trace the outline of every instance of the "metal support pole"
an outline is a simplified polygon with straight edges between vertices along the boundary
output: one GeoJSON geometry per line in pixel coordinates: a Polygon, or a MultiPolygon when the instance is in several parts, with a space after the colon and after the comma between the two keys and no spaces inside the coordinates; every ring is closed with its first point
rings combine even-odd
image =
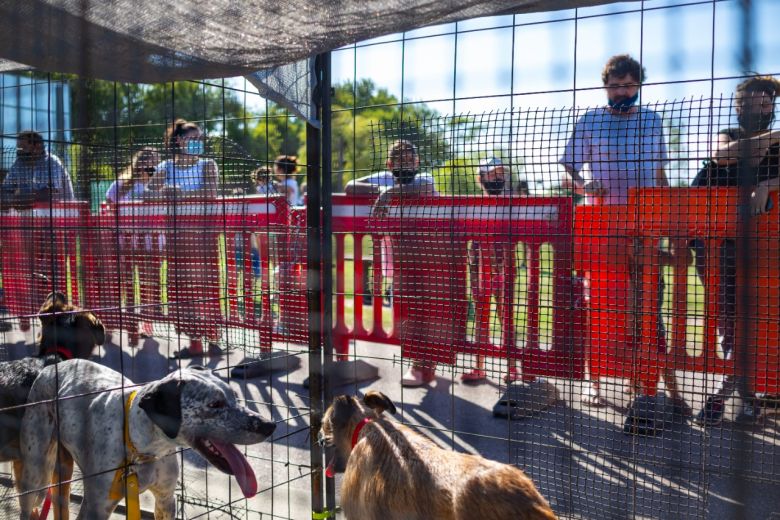
{"type": "MultiPolygon", "coordinates": [[[[322,314],[324,366],[323,390],[324,406],[328,406],[332,400],[332,381],[331,377],[333,364],[332,311],[333,290],[332,241],[332,159],[331,52],[320,55],[321,75],[320,79],[321,89],[321,152],[322,174],[321,178],[322,246],[322,314]]],[[[326,505],[329,511],[335,510],[335,479],[326,479],[326,505]]]]}
{"type": "MultiPolygon", "coordinates": [[[[321,195],[320,176],[321,162],[320,147],[322,136],[322,130],[308,123],[306,128],[307,148],[307,190],[306,217],[307,243],[307,287],[309,371],[310,423],[310,445],[312,513],[322,513],[325,507],[323,479],[324,475],[322,450],[317,441],[317,436],[321,426],[324,400],[323,396],[324,380],[322,357],[322,336],[323,326],[321,272],[322,251],[321,246],[321,195]]],[[[322,103],[324,89],[330,89],[323,84],[323,55],[318,55],[315,61],[315,89],[313,97],[316,109],[315,113],[323,120],[322,103]]]]}

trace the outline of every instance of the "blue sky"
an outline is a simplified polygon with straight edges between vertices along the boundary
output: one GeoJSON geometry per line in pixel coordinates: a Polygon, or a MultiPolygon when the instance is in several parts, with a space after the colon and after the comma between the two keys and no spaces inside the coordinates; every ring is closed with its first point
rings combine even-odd
{"type": "MultiPolygon", "coordinates": [[[[603,103],[604,96],[600,88],[600,69],[610,55],[627,52],[642,60],[648,74],[648,84],[643,91],[643,102],[653,102],[731,92],[738,81],[729,78],[740,74],[740,20],[737,1],[650,0],[643,2],[625,2],[581,9],[523,15],[483,18],[432,27],[376,39],[333,52],[333,82],[368,77],[403,99],[432,102],[443,113],[478,112],[507,108],[514,93],[514,106],[593,106],[603,103]]],[[[754,0],[754,69],[767,73],[780,73],[780,32],[776,29],[780,16],[780,0],[754,0]]]]}
{"type": "MultiPolygon", "coordinates": [[[[640,102],[646,105],[676,101],[677,113],[687,128],[677,160],[670,165],[670,178],[685,182],[694,175],[707,151],[713,129],[733,125],[733,111],[726,103],[722,109],[712,108],[707,99],[731,95],[742,74],[740,63],[742,44],[740,29],[742,21],[738,0],[646,0],[642,2],[623,2],[574,10],[475,19],[381,37],[332,51],[333,83],[369,78],[402,100],[422,102],[444,114],[483,113],[509,109],[530,111],[600,106],[606,102],[599,75],[605,61],[614,54],[629,53],[642,61],[648,73],[640,102]]],[[[556,183],[562,170],[555,164],[568,132],[568,126],[553,131],[543,115],[536,117],[512,143],[502,143],[502,148],[525,158],[525,176],[540,188],[556,183]]],[[[753,0],[752,70],[780,76],[780,0],[753,0]]]]}

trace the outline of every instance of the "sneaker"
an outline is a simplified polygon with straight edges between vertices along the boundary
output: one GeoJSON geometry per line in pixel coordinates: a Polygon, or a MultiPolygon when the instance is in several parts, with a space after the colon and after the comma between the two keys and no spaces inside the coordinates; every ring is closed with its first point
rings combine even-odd
{"type": "Polygon", "coordinates": [[[743,398],[740,410],[735,419],[735,423],[746,426],[752,426],[757,424],[761,415],[761,408],[758,404],[756,398],[743,398]]]}
{"type": "Polygon", "coordinates": [[[581,403],[586,406],[593,407],[600,407],[604,405],[604,403],[601,398],[600,392],[598,387],[591,383],[587,383],[582,393],[581,399],[581,403]]]}
{"type": "Polygon", "coordinates": [[[432,382],[435,378],[435,373],[432,369],[412,366],[407,371],[402,378],[401,383],[402,387],[420,387],[432,382]]]}
{"type": "Polygon", "coordinates": [[[508,372],[503,378],[504,383],[509,384],[521,380],[522,376],[519,372],[516,367],[510,367],[508,372]]]}
{"type": "Polygon", "coordinates": [[[474,370],[461,374],[461,382],[468,384],[474,384],[483,382],[487,380],[486,374],[484,370],[474,369],[474,370]]]}
{"type": "Polygon", "coordinates": [[[706,400],[704,406],[695,417],[694,422],[701,426],[715,426],[721,423],[723,419],[725,408],[725,399],[720,396],[709,396],[706,400]]]}

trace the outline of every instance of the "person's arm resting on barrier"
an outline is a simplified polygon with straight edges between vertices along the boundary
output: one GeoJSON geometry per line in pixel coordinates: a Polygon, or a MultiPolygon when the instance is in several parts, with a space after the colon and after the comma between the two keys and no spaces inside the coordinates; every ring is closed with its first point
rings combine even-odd
{"type": "Polygon", "coordinates": [[[344,190],[347,195],[376,195],[380,193],[380,188],[378,185],[367,182],[360,179],[355,179],[347,183],[344,190]]]}
{"type": "Polygon", "coordinates": [[[726,166],[735,164],[740,156],[742,143],[745,143],[748,147],[746,151],[750,159],[750,166],[756,167],[765,156],[769,148],[774,144],[780,142],[780,131],[773,130],[749,138],[731,140],[728,135],[720,134],[716,143],[711,157],[712,161],[721,166],[726,166]]]}
{"type": "Polygon", "coordinates": [[[217,188],[218,176],[218,169],[216,163],[209,158],[204,166],[203,179],[203,188],[196,190],[192,190],[186,193],[187,195],[192,197],[213,198],[217,196],[218,192],[217,188]]]}
{"type": "Polygon", "coordinates": [[[433,184],[429,183],[421,183],[417,184],[392,186],[381,193],[375,202],[372,211],[372,216],[381,218],[385,216],[390,200],[395,197],[407,197],[414,198],[418,197],[435,196],[437,193],[433,184]]]}

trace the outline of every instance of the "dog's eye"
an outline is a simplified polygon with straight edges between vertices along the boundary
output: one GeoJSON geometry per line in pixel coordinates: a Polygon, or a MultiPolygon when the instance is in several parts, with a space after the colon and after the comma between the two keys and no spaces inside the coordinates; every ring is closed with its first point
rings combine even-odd
{"type": "Polygon", "coordinates": [[[220,400],[216,400],[218,401],[213,401],[208,404],[208,407],[213,409],[217,409],[222,408],[225,406],[225,402],[220,400]]]}

